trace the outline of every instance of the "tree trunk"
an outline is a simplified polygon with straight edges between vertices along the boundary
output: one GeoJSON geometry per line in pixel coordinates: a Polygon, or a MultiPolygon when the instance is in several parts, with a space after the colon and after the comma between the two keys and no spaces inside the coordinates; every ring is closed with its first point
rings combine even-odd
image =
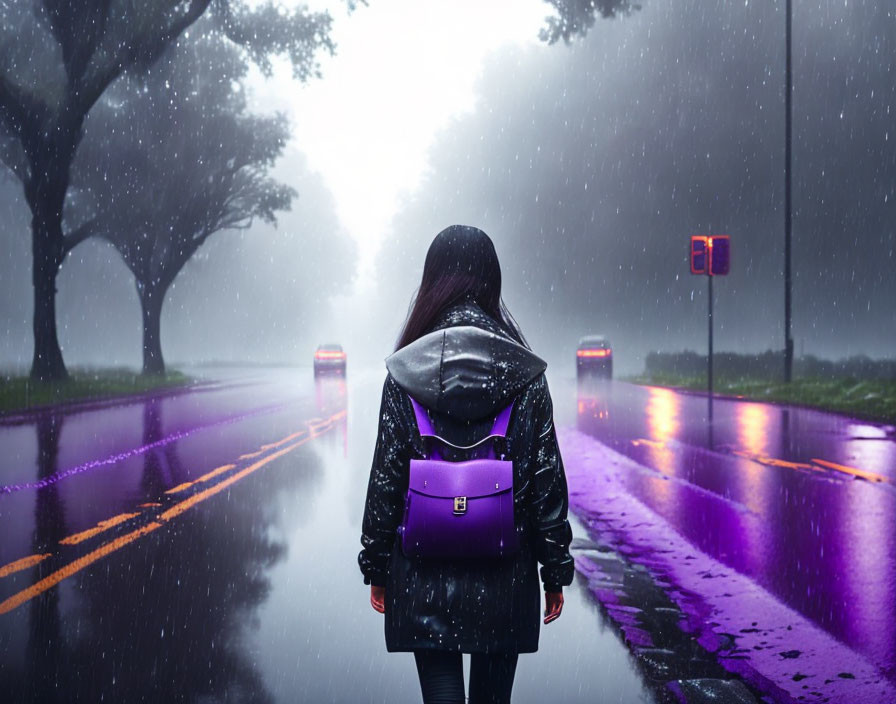
{"type": "Polygon", "coordinates": [[[32,215],[32,275],[34,291],[33,327],[34,339],[34,352],[31,373],[31,379],[46,381],[66,380],[68,376],[57,337],[55,300],[57,276],[65,255],[65,246],[62,225],[64,203],[69,184],[69,171],[83,117],[64,123],[59,123],[47,134],[40,134],[29,155],[31,177],[23,183],[26,200],[32,215]]]}
{"type": "Polygon", "coordinates": [[[63,259],[61,213],[55,214],[44,211],[41,203],[33,203],[32,208],[33,215],[32,222],[33,281],[34,297],[33,322],[34,346],[31,379],[43,381],[56,381],[68,379],[68,375],[63,359],[57,335],[55,300],[57,276],[63,259]]]}
{"type": "Polygon", "coordinates": [[[141,302],[143,326],[143,375],[164,375],[165,369],[161,346],[160,333],[160,322],[162,306],[167,287],[161,286],[141,286],[138,281],[138,294],[141,302]]]}

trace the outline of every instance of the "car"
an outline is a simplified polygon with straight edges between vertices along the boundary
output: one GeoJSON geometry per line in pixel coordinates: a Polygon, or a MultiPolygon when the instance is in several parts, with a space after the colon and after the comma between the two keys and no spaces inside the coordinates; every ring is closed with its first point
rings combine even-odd
{"type": "Polygon", "coordinates": [[[346,354],[340,344],[323,344],[318,346],[315,352],[313,365],[315,378],[323,373],[330,373],[345,374],[346,370],[346,354]]]}
{"type": "Polygon", "coordinates": [[[576,363],[577,377],[594,376],[610,379],[612,375],[613,359],[611,346],[606,337],[599,335],[585,336],[580,340],[576,352],[576,363]]]}

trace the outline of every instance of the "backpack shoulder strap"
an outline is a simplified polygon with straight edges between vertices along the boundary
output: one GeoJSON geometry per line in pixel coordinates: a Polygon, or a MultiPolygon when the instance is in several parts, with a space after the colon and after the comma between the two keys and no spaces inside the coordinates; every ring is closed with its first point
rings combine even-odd
{"type": "Polygon", "coordinates": [[[412,405],[419,433],[423,437],[438,437],[435,432],[430,418],[426,410],[422,405],[409,395],[408,397],[412,405]]]}
{"type": "MultiPolygon", "coordinates": [[[[410,401],[412,406],[419,433],[422,437],[433,437],[449,444],[435,432],[430,416],[424,407],[412,397],[408,395],[410,401]]],[[[505,407],[497,414],[491,430],[486,436],[470,447],[477,445],[491,437],[506,437],[507,430],[514,405],[514,400],[512,400],[509,405],[505,407]]]]}
{"type": "Polygon", "coordinates": [[[494,424],[489,436],[506,437],[508,427],[515,401],[515,398],[504,408],[496,416],[494,424]]]}

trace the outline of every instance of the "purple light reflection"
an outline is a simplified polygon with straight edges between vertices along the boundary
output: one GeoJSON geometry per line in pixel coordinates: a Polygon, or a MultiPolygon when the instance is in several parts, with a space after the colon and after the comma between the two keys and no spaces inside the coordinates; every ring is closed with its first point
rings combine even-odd
{"type": "Polygon", "coordinates": [[[290,404],[277,404],[256,409],[247,413],[232,416],[210,423],[185,430],[172,433],[156,441],[112,455],[104,459],[92,460],[47,476],[37,481],[6,485],[0,487],[0,496],[30,489],[40,489],[57,483],[63,479],[102,467],[112,465],[125,460],[188,437],[200,431],[234,423],[250,418],[278,411],[285,408],[290,404]]]}

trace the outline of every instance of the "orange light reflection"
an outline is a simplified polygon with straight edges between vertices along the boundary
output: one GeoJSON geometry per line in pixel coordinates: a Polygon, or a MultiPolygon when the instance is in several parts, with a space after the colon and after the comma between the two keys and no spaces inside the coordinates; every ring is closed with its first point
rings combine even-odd
{"type": "Polygon", "coordinates": [[[661,472],[670,476],[674,474],[674,456],[672,450],[666,446],[666,442],[676,436],[680,426],[679,417],[680,401],[676,393],[670,390],[657,387],[648,387],[649,396],[647,406],[647,416],[648,430],[652,443],[647,443],[648,453],[653,465],[661,472]]]}

